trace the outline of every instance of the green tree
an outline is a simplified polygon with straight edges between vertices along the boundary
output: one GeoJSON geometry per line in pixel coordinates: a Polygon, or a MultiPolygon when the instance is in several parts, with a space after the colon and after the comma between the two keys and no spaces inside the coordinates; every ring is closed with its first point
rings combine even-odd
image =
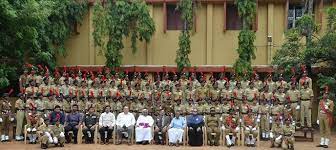
{"type": "Polygon", "coordinates": [[[256,47],[254,46],[254,42],[256,38],[255,32],[251,30],[252,24],[256,14],[256,0],[236,0],[235,2],[237,6],[240,18],[241,17],[243,22],[243,26],[240,32],[238,38],[238,47],[237,51],[238,53],[238,57],[234,65],[235,71],[238,76],[242,76],[243,75],[245,71],[251,73],[252,71],[252,60],[256,58],[255,53],[256,47]]]}
{"type": "Polygon", "coordinates": [[[191,48],[190,43],[191,45],[191,41],[190,39],[193,26],[193,11],[194,5],[192,0],[180,0],[179,5],[178,3],[177,9],[181,11],[181,18],[184,22],[184,26],[179,36],[179,47],[176,53],[176,57],[175,62],[177,63],[177,67],[179,71],[181,71],[186,67],[190,67],[190,62],[189,57],[188,57],[191,52],[191,48]]]}
{"type": "Polygon", "coordinates": [[[56,63],[56,55],[59,54],[65,55],[64,42],[72,35],[74,28],[74,24],[80,23],[88,7],[86,0],[17,0],[0,0],[0,42],[0,54],[1,52],[0,60],[2,65],[0,65],[0,89],[7,87],[9,83],[13,83],[13,86],[18,83],[18,75],[21,73],[23,64],[26,62],[34,64],[42,64],[53,68],[56,63]]]}
{"type": "Polygon", "coordinates": [[[122,56],[121,51],[124,47],[122,40],[127,37],[131,37],[131,45],[133,53],[135,53],[137,49],[136,44],[137,44],[137,40],[149,42],[151,38],[155,31],[155,26],[154,22],[149,13],[148,6],[144,0],[136,0],[132,1],[126,0],[117,0],[113,1],[96,1],[94,8],[94,16],[93,20],[94,24],[94,30],[93,34],[95,45],[100,48],[100,53],[105,55],[106,59],[106,65],[109,67],[116,67],[121,65],[122,60],[122,56]]]}

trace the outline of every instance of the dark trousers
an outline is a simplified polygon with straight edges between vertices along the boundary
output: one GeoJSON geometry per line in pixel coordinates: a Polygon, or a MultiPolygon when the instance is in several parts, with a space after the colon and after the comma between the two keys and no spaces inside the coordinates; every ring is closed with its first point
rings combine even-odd
{"type": "Polygon", "coordinates": [[[101,138],[103,141],[107,141],[112,138],[112,135],[113,129],[111,129],[107,127],[101,127],[99,130],[101,138]]]}
{"type": "MultiPolygon", "coordinates": [[[[189,127],[188,132],[189,142],[187,143],[191,146],[202,146],[203,144],[203,131],[201,130],[197,131],[197,127],[193,127],[193,129],[190,129],[189,127]]],[[[199,128],[202,128],[200,125],[199,128]]]]}
{"type": "Polygon", "coordinates": [[[75,124],[70,124],[64,127],[65,131],[65,137],[67,142],[70,143],[71,139],[69,135],[69,132],[72,131],[74,135],[73,134],[74,138],[74,142],[76,145],[77,141],[78,127],[77,129],[75,124]]]}
{"type": "Polygon", "coordinates": [[[90,127],[85,128],[87,129],[83,129],[83,134],[85,138],[86,142],[93,142],[94,136],[94,128],[93,130],[89,128],[92,128],[90,127]]]}
{"type": "Polygon", "coordinates": [[[156,144],[159,144],[164,145],[165,143],[166,136],[165,138],[166,132],[163,132],[161,127],[159,130],[159,132],[154,132],[154,140],[156,144]]]}

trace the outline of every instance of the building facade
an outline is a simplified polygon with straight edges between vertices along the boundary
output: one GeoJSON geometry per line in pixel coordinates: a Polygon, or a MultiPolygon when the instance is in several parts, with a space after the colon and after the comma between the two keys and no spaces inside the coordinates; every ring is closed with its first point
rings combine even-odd
{"type": "MultiPolygon", "coordinates": [[[[235,61],[237,57],[238,37],[241,27],[241,20],[239,17],[238,12],[233,0],[197,0],[197,4],[195,13],[193,33],[191,39],[191,49],[190,60],[192,65],[232,65],[235,61]]],[[[175,65],[176,50],[178,49],[178,38],[182,24],[180,17],[180,12],[175,10],[176,4],[179,0],[146,0],[152,17],[155,23],[156,31],[149,43],[138,43],[138,51],[134,54],[132,54],[130,38],[124,40],[125,47],[122,51],[123,55],[123,65],[175,65]]],[[[303,7],[300,0],[258,0],[257,9],[257,14],[252,28],[256,33],[256,37],[255,46],[257,47],[256,54],[256,58],[253,62],[254,65],[267,65],[271,63],[275,51],[280,48],[284,40],[284,32],[290,28],[295,27],[297,21],[302,15],[303,7]]],[[[78,27],[79,34],[72,37],[66,42],[67,54],[65,57],[59,56],[57,60],[58,65],[105,65],[105,56],[99,53],[99,48],[94,46],[92,33],[94,29],[92,20],[93,18],[93,11],[92,2],[95,0],[91,0],[91,6],[83,21],[82,25],[78,27]]],[[[319,34],[322,34],[326,27],[326,15],[324,10],[329,7],[336,7],[336,0],[316,0],[314,3],[314,14],[315,20],[321,27],[319,34]]]]}

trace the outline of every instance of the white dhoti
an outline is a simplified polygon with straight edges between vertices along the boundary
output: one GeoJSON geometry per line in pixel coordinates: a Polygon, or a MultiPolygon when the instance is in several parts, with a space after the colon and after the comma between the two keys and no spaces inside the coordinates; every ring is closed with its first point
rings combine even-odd
{"type": "Polygon", "coordinates": [[[174,128],[172,128],[168,130],[168,133],[169,143],[177,143],[177,141],[182,142],[183,134],[184,134],[184,130],[182,129],[174,128]]]}
{"type": "Polygon", "coordinates": [[[149,143],[152,139],[152,135],[151,128],[148,127],[148,128],[137,127],[135,130],[136,134],[135,132],[136,138],[136,142],[149,141],[149,143]]]}

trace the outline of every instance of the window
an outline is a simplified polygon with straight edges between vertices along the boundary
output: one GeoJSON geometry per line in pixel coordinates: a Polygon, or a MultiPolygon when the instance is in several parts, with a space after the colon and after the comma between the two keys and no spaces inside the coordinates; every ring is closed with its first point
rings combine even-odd
{"type": "Polygon", "coordinates": [[[183,22],[181,18],[181,12],[178,10],[176,10],[176,4],[168,4],[167,7],[167,30],[182,30],[183,28],[183,22]]]}
{"type": "Polygon", "coordinates": [[[226,15],[227,13],[226,26],[228,30],[238,30],[242,29],[242,20],[239,15],[238,12],[237,6],[233,4],[227,4],[226,15]]]}
{"type": "Polygon", "coordinates": [[[304,11],[302,6],[298,5],[289,5],[288,16],[287,20],[288,24],[287,27],[288,29],[295,28],[297,24],[297,22],[302,16],[303,15],[303,11],[304,11]]]}

